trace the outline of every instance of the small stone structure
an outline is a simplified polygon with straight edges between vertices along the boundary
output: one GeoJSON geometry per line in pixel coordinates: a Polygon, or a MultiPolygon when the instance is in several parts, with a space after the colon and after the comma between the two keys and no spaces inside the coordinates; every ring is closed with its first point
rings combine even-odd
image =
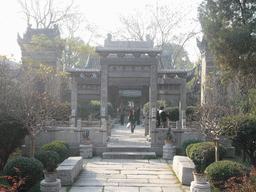
{"type": "Polygon", "coordinates": [[[189,157],[183,156],[174,156],[173,161],[173,168],[178,178],[181,183],[181,184],[186,185],[190,185],[193,180],[194,180],[192,172],[195,171],[195,166],[191,159],[189,157]]]}
{"type": "Polygon", "coordinates": [[[64,186],[73,184],[74,181],[79,174],[83,169],[83,161],[82,157],[69,157],[68,159],[64,160],[58,168],[57,167],[58,173],[58,177],[61,181],[61,185],[64,186]]]}
{"type": "Polygon", "coordinates": [[[79,145],[80,156],[84,159],[91,158],[93,153],[92,154],[93,148],[92,150],[92,145],[91,144],[89,145],[79,145]]]}
{"type": "Polygon", "coordinates": [[[44,180],[43,179],[40,183],[40,188],[41,192],[61,192],[61,181],[62,180],[58,179],[54,182],[47,182],[44,180]]]}
{"type": "Polygon", "coordinates": [[[174,159],[173,158],[176,154],[176,146],[174,146],[174,145],[170,143],[171,144],[165,144],[163,147],[163,159],[170,160],[174,159]]]}
{"type": "Polygon", "coordinates": [[[193,192],[211,192],[211,188],[209,183],[208,182],[204,183],[197,183],[194,181],[191,182],[190,191],[193,192]]]}

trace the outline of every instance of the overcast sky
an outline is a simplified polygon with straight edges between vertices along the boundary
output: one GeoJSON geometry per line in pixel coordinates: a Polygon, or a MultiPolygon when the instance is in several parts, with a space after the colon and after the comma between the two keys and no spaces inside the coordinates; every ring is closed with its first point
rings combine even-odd
{"type": "MultiPolygon", "coordinates": [[[[99,27],[102,34],[106,34],[112,31],[114,31],[115,27],[118,23],[118,14],[128,15],[135,8],[143,10],[144,6],[148,4],[155,4],[157,0],[131,0],[127,1],[119,0],[75,0],[75,3],[79,6],[82,13],[85,13],[87,20],[91,23],[93,23],[99,27]]],[[[21,55],[20,47],[17,43],[17,34],[19,33],[21,37],[26,30],[27,26],[26,22],[23,18],[25,17],[20,12],[21,8],[17,0],[6,0],[1,3],[0,20],[1,25],[0,40],[0,55],[6,55],[10,57],[13,53],[16,61],[20,61],[21,55]]],[[[196,41],[193,39],[187,43],[187,50],[190,55],[190,59],[195,60],[199,55],[199,51],[196,46],[196,41]]],[[[191,13],[191,17],[197,18],[197,8],[202,0],[183,0],[182,4],[184,7],[189,5],[193,5],[193,10],[191,13]]],[[[159,5],[163,5],[177,2],[177,0],[158,0],[159,5]]],[[[98,43],[103,45],[103,39],[99,39],[98,43]]]]}

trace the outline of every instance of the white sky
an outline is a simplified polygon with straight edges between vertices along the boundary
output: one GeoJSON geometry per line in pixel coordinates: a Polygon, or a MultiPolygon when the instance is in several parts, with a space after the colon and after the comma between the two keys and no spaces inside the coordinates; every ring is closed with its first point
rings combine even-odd
{"type": "MultiPolygon", "coordinates": [[[[94,23],[100,27],[102,34],[106,34],[115,30],[113,30],[118,22],[118,15],[121,14],[127,15],[135,8],[139,9],[144,7],[148,4],[155,4],[157,0],[131,0],[127,1],[119,0],[75,0],[75,2],[80,8],[81,12],[85,13],[87,19],[90,23],[94,23]]],[[[7,55],[9,58],[13,53],[15,59],[17,62],[21,60],[21,51],[19,46],[17,42],[17,34],[19,33],[22,38],[25,32],[27,27],[26,21],[21,18],[25,16],[20,13],[21,7],[17,1],[18,0],[2,0],[1,4],[0,19],[1,28],[0,35],[0,55],[7,55]]],[[[194,61],[200,56],[198,48],[196,47],[196,43],[195,39],[191,39],[187,44],[187,50],[189,53],[190,59],[194,61]]],[[[185,7],[189,4],[192,4],[194,8],[191,14],[191,17],[197,18],[197,8],[202,0],[182,0],[184,3],[181,4],[185,7]]],[[[158,0],[159,5],[163,5],[177,2],[181,2],[181,0],[162,0],[158,0]]],[[[99,40],[99,43],[103,45],[103,40],[99,40]]]]}

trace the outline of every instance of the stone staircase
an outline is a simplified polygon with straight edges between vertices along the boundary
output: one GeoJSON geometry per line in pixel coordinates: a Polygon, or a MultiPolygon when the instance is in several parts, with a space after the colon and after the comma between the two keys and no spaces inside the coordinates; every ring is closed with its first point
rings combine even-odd
{"type": "Polygon", "coordinates": [[[154,152],[103,152],[102,157],[104,159],[152,159],[156,158],[156,153],[154,152]]]}
{"type": "Polygon", "coordinates": [[[107,152],[103,152],[102,157],[104,159],[152,159],[156,158],[156,153],[151,151],[150,152],[151,148],[150,147],[146,147],[138,146],[139,147],[131,146],[121,146],[117,147],[109,147],[107,148],[107,152]]]}
{"type": "Polygon", "coordinates": [[[126,128],[126,125],[120,126],[116,126],[115,124],[115,127],[111,129],[111,135],[108,140],[107,145],[106,151],[102,153],[102,158],[105,159],[152,159],[156,158],[156,154],[151,148],[151,144],[148,140],[147,142],[147,138],[145,135],[145,130],[143,126],[141,125],[136,126],[134,134],[129,131],[131,130],[126,128]]]}

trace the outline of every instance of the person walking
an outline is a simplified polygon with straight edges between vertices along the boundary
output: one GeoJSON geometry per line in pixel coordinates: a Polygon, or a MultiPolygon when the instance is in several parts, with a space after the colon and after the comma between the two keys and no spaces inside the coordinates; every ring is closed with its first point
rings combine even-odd
{"type": "Polygon", "coordinates": [[[135,126],[136,119],[135,114],[135,110],[133,107],[132,109],[129,116],[129,121],[131,124],[131,133],[134,133],[134,131],[136,124],[135,126]]]}

